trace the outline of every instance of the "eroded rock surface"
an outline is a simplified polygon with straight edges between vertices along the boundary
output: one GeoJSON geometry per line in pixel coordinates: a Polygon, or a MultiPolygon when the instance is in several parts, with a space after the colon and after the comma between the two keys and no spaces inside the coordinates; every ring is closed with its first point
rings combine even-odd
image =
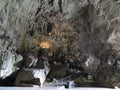
{"type": "MultiPolygon", "coordinates": [[[[31,80],[28,79],[29,75],[27,76],[23,74],[24,78],[19,77],[20,74],[24,67],[32,73],[32,69],[43,69],[45,64],[44,65],[44,61],[47,61],[50,65],[49,67],[50,73],[45,76],[47,81],[51,81],[54,79],[60,79],[65,77],[73,73],[76,78],[72,78],[77,84],[79,86],[82,84],[86,86],[93,86],[95,85],[108,87],[112,87],[116,85],[119,86],[119,81],[118,77],[120,72],[120,40],[119,20],[120,0],[74,0],[76,1],[70,0],[4,0],[3,5],[0,4],[0,20],[0,45],[1,43],[0,49],[0,65],[1,69],[7,67],[4,72],[1,73],[1,78],[5,78],[18,69],[13,65],[22,60],[21,64],[17,66],[22,70],[20,70],[15,83],[19,86],[22,79],[22,86],[29,84],[29,82],[33,81],[37,82],[37,85],[41,83],[39,79],[43,77],[37,77],[37,81],[32,75],[31,80]],[[57,72],[56,67],[61,67],[57,72]],[[8,66],[10,70],[8,72],[8,66]],[[89,76],[93,78],[89,79],[89,76]],[[81,82],[84,80],[85,83],[81,82]],[[103,83],[103,85],[99,84],[103,83]],[[58,73],[59,75],[55,74],[58,73]]],[[[23,72],[28,74],[28,71],[23,72]]]]}
{"type": "Polygon", "coordinates": [[[44,61],[44,68],[36,68],[38,69],[34,68],[22,68],[19,72],[16,78],[16,80],[14,84],[16,86],[26,86],[24,87],[28,86],[32,86],[30,87],[34,86],[34,85],[39,87],[40,85],[42,87],[45,82],[47,76],[50,70],[49,68],[49,64],[48,63],[44,61]]]}

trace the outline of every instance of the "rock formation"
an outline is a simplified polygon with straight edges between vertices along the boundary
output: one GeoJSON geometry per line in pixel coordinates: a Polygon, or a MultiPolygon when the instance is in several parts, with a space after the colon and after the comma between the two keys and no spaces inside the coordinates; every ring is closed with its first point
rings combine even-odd
{"type": "Polygon", "coordinates": [[[120,37],[119,22],[120,0],[1,0],[0,3],[0,79],[0,85],[7,85],[6,82],[7,78],[12,77],[11,79],[12,81],[10,85],[21,86],[32,86],[36,85],[41,86],[46,82],[51,82],[55,79],[61,79],[67,76],[72,75],[72,80],[74,80],[76,86],[98,86],[109,87],[120,86],[119,82],[120,80],[119,76],[120,74],[120,37]],[[45,68],[47,64],[47,69],[45,68]]]}

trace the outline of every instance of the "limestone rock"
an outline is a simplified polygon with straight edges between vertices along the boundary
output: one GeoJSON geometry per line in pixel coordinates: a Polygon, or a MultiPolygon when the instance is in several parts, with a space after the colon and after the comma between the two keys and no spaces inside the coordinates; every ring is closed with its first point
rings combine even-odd
{"type": "Polygon", "coordinates": [[[15,50],[14,46],[9,46],[9,42],[7,41],[5,41],[5,42],[1,40],[1,41],[0,45],[1,43],[0,50],[0,78],[4,79],[9,76],[14,72],[18,70],[20,68],[15,65],[24,59],[23,58],[22,56],[17,54],[14,52],[15,50]]]}
{"type": "MultiPolygon", "coordinates": [[[[13,73],[17,68],[15,67],[17,63],[23,59],[23,63],[21,67],[28,69],[23,72],[27,73],[30,72],[31,76],[31,80],[24,81],[24,83],[31,83],[31,81],[36,82],[40,85],[41,81],[40,77],[36,76],[35,81],[33,75],[41,74],[40,68],[44,69],[44,60],[50,63],[52,70],[51,70],[53,78],[56,77],[60,77],[54,74],[60,74],[62,78],[65,76],[67,71],[71,68],[69,68],[70,63],[75,63],[75,70],[79,71],[79,75],[81,71],[85,73],[91,73],[95,79],[94,81],[100,82],[105,80],[106,81],[110,81],[115,73],[119,73],[120,67],[119,61],[120,57],[120,32],[119,28],[120,24],[119,20],[120,4],[119,0],[60,0],[1,0],[0,3],[0,56],[1,78],[5,78],[13,73]],[[60,62],[56,64],[61,64],[61,66],[53,65],[56,62],[60,62]],[[59,68],[60,72],[56,70],[54,72],[54,68],[59,68]],[[30,68],[39,69],[35,71],[30,68]],[[29,52],[29,51],[33,50],[33,53],[29,52]],[[78,68],[81,66],[82,70],[78,68]],[[99,73],[101,76],[100,78],[99,73]]],[[[20,81],[25,78],[16,78],[20,79],[16,85],[19,85],[20,81]]],[[[83,77],[82,79],[87,80],[83,77]]],[[[20,70],[19,74],[22,72],[20,70]]],[[[44,78],[43,82],[45,80],[45,76],[44,78]]],[[[110,84],[113,82],[111,80],[110,84]]],[[[116,81],[117,83],[120,81],[116,81]]]]}
{"type": "Polygon", "coordinates": [[[18,67],[16,67],[15,64],[16,64],[22,60],[22,56],[18,55],[15,54],[8,51],[4,51],[6,52],[2,52],[2,55],[4,55],[4,57],[2,57],[1,66],[0,65],[1,68],[0,73],[1,71],[0,76],[0,78],[4,78],[3,79],[9,76],[14,72],[20,68],[18,67]]]}
{"type": "Polygon", "coordinates": [[[82,64],[82,68],[83,66],[84,70],[90,73],[95,72],[98,68],[100,65],[100,60],[99,60],[93,56],[88,56],[87,60],[83,63],[82,64]]]}

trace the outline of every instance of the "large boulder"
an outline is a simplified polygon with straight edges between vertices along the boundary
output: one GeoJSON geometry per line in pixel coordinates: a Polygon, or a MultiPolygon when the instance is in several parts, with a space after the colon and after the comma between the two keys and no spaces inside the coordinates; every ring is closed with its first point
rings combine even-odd
{"type": "Polygon", "coordinates": [[[44,68],[43,69],[37,68],[38,69],[34,68],[22,68],[19,72],[14,83],[15,86],[25,86],[23,87],[31,86],[32,87],[33,86],[42,87],[45,82],[47,76],[50,70],[49,65],[47,62],[44,62],[44,68]]]}
{"type": "Polygon", "coordinates": [[[23,57],[22,56],[15,53],[15,47],[9,44],[11,43],[7,41],[4,41],[0,39],[0,78],[4,79],[9,76],[14,72],[18,70],[19,70],[20,67],[16,65],[23,60],[23,57]]]}

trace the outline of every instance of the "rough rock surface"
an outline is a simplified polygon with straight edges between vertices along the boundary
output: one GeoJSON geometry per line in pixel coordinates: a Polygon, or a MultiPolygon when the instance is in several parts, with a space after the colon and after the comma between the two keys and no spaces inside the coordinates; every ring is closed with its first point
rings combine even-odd
{"type": "Polygon", "coordinates": [[[19,72],[14,83],[15,86],[26,86],[24,87],[29,86],[31,87],[34,86],[34,85],[39,87],[40,85],[42,87],[44,83],[48,73],[49,73],[50,69],[49,71],[49,64],[47,62],[43,62],[46,63],[43,65],[45,65],[43,69],[38,68],[40,69],[36,68],[38,69],[34,68],[22,68],[19,72]]]}
{"type": "MultiPolygon", "coordinates": [[[[71,74],[75,76],[74,81],[78,83],[75,85],[80,87],[81,83],[86,86],[96,86],[96,82],[98,87],[99,86],[112,87],[116,85],[119,86],[120,77],[119,79],[120,71],[120,32],[119,28],[120,24],[119,19],[120,4],[120,0],[61,0],[6,0],[2,0],[0,6],[0,41],[1,45],[0,54],[0,67],[10,67],[13,71],[5,71],[2,75],[2,72],[0,76],[5,78],[11,74],[15,70],[14,63],[11,62],[16,60],[17,62],[22,60],[21,55],[23,58],[23,60],[19,66],[20,69],[26,68],[30,70],[35,69],[43,69],[45,64],[44,65],[44,61],[48,61],[50,65],[50,72],[47,76],[46,81],[51,81],[55,78],[56,79],[60,79],[65,77],[71,74]],[[64,66],[63,68],[59,68],[57,72],[54,68],[58,66],[64,66]],[[3,58],[4,54],[3,55],[2,51],[9,53],[4,56],[8,59],[3,58]],[[11,59],[15,57],[14,56],[19,58],[20,53],[20,59],[11,59]],[[60,77],[55,74],[60,73],[60,77]],[[9,62],[12,64],[5,64],[9,62]],[[89,79],[89,76],[93,78],[89,79]]],[[[29,83],[27,79],[24,83],[29,83]]],[[[38,84],[38,79],[34,81],[38,84]]],[[[17,76],[16,81],[20,79],[17,76]]],[[[21,70],[18,75],[19,76],[21,70]]]]}
{"type": "Polygon", "coordinates": [[[9,76],[14,72],[20,68],[16,65],[21,61],[22,61],[23,57],[20,55],[15,53],[16,47],[11,44],[13,43],[7,40],[4,40],[4,38],[0,38],[0,78],[4,79],[9,76]]]}

